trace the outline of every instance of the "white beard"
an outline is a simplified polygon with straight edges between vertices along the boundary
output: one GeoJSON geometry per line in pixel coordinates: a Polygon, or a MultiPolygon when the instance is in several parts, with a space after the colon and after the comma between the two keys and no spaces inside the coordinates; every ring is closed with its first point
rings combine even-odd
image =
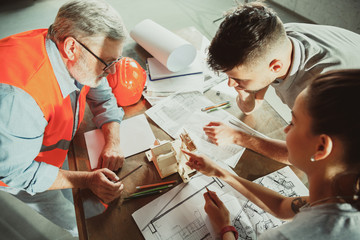
{"type": "Polygon", "coordinates": [[[89,86],[89,87],[93,88],[98,87],[100,83],[102,78],[107,76],[108,74],[104,72],[101,74],[97,76],[92,73],[95,71],[88,66],[85,55],[82,52],[79,59],[69,70],[70,75],[77,81],[83,85],[89,86]]]}

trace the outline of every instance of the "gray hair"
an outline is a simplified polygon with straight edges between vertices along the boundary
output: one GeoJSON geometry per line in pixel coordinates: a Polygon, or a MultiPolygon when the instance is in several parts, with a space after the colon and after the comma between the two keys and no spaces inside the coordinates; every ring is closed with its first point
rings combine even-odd
{"type": "Polygon", "coordinates": [[[120,15],[117,11],[106,2],[102,0],[73,0],[66,3],[60,8],[53,24],[48,28],[48,37],[55,42],[62,42],[65,38],[70,36],[75,37],[88,37],[103,36],[110,39],[124,41],[127,35],[127,32],[120,15]]]}

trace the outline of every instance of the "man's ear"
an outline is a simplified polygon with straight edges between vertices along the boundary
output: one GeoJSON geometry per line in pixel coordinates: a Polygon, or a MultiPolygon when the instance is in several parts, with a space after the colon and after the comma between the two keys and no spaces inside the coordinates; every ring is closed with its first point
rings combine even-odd
{"type": "Polygon", "coordinates": [[[319,137],[319,139],[318,143],[316,147],[316,151],[314,155],[314,160],[317,161],[323,160],[329,156],[333,149],[333,141],[331,137],[325,134],[321,134],[319,137]]]}
{"type": "Polygon", "coordinates": [[[270,71],[274,73],[278,73],[282,70],[283,66],[283,62],[281,60],[275,59],[271,61],[269,65],[269,67],[270,71]]]}
{"type": "Polygon", "coordinates": [[[63,45],[63,51],[65,55],[66,58],[70,61],[74,61],[78,53],[77,54],[78,46],[76,44],[76,40],[72,37],[67,37],[64,41],[62,47],[63,45]]]}

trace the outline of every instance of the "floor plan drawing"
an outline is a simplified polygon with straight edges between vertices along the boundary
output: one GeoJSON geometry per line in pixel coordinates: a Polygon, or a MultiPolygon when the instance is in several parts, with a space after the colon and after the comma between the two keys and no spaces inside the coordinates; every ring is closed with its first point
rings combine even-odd
{"type": "Polygon", "coordinates": [[[182,239],[186,240],[197,239],[213,239],[209,233],[209,230],[204,221],[198,209],[203,208],[204,200],[203,195],[206,191],[205,187],[222,194],[231,190],[231,187],[216,178],[211,178],[197,173],[188,184],[183,183],[173,189],[165,194],[160,198],[155,200],[133,214],[133,216],[143,234],[146,239],[154,239],[158,240],[165,239],[182,239]]]}
{"type": "MultiPolygon", "coordinates": [[[[230,211],[232,222],[239,232],[239,239],[253,240],[262,232],[280,225],[285,222],[274,217],[270,214],[264,211],[248,200],[226,183],[216,178],[208,177],[198,173],[192,177],[189,183],[179,185],[134,213],[133,217],[146,240],[186,240],[209,239],[216,239],[208,218],[204,210],[204,200],[203,195],[206,191],[205,187],[208,187],[211,191],[215,191],[230,211]]],[[[307,194],[307,189],[296,176],[289,167],[287,167],[256,180],[257,183],[273,189],[285,195],[295,196],[307,194]]]]}
{"type": "MultiPolygon", "coordinates": [[[[287,222],[277,218],[266,212],[248,200],[240,200],[242,207],[242,211],[239,212],[233,221],[234,226],[236,227],[239,233],[239,238],[248,240],[249,239],[256,239],[256,235],[257,236],[268,229],[277,227],[287,222]],[[247,225],[250,221],[251,226],[247,225]]],[[[280,193],[285,196],[291,197],[303,195],[308,195],[308,190],[292,171],[288,166],[284,168],[265,176],[253,181],[268,188],[280,193]]]]}
{"type": "Polygon", "coordinates": [[[198,211],[193,212],[195,218],[194,220],[184,227],[179,226],[175,226],[174,231],[175,233],[168,239],[175,240],[198,240],[200,239],[205,240],[212,239],[212,238],[209,232],[203,219],[198,211]]]}

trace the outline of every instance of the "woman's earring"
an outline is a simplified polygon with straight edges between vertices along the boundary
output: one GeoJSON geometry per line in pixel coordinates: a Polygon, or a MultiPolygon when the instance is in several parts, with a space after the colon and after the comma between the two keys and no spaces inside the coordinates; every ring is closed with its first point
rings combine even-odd
{"type": "Polygon", "coordinates": [[[359,200],[360,186],[360,175],[358,175],[357,178],[356,183],[355,181],[354,188],[355,194],[353,196],[353,200],[355,201],[359,200]]]}
{"type": "Polygon", "coordinates": [[[315,159],[313,155],[310,159],[311,162],[315,162],[315,159]]]}

